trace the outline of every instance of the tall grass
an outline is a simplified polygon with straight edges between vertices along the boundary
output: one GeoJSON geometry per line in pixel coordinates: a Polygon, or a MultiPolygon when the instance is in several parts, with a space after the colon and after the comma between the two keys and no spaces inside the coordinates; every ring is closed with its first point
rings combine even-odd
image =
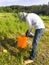
{"type": "Polygon", "coordinates": [[[13,34],[17,35],[21,35],[23,33],[27,30],[27,24],[26,26],[25,22],[20,22],[19,18],[18,17],[17,12],[16,14],[14,13],[0,13],[0,34],[4,36],[9,36],[13,34]]]}

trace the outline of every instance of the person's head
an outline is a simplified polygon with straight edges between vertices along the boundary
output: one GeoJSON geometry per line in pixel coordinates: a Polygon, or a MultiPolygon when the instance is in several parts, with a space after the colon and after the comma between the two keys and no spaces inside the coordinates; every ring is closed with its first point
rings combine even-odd
{"type": "Polygon", "coordinates": [[[19,12],[19,18],[24,21],[25,21],[25,18],[27,14],[26,12],[19,12]]]}

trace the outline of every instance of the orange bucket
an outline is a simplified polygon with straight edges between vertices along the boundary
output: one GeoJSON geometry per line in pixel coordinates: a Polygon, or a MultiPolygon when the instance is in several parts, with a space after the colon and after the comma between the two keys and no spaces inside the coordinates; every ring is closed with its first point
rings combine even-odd
{"type": "Polygon", "coordinates": [[[26,46],[27,37],[25,36],[19,36],[17,37],[18,41],[17,46],[23,48],[27,47],[26,46]]]}

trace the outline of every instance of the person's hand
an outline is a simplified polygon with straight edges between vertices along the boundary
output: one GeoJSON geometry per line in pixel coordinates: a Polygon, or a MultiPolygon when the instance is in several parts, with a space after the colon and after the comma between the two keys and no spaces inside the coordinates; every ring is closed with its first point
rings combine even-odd
{"type": "Polygon", "coordinates": [[[25,36],[27,36],[28,38],[29,33],[28,29],[25,34],[25,36]]]}
{"type": "Polygon", "coordinates": [[[34,34],[30,32],[29,31],[28,29],[25,34],[25,36],[33,38],[34,36],[34,34]]]}

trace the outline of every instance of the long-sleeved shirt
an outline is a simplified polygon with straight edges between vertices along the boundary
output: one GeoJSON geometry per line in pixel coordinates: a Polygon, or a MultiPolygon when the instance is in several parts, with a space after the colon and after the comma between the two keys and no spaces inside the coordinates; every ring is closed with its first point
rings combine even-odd
{"type": "Polygon", "coordinates": [[[31,31],[33,26],[34,26],[36,30],[37,29],[45,28],[43,21],[37,14],[33,13],[28,13],[26,17],[26,21],[28,22],[29,26],[29,31],[31,31]]]}

